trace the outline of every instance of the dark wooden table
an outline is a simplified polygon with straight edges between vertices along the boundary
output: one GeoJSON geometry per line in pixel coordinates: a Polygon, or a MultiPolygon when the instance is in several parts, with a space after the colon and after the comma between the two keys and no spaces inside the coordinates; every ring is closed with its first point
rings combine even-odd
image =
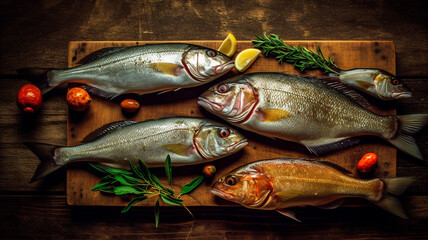
{"type": "MultiPolygon", "coordinates": [[[[397,114],[428,113],[428,9],[424,1],[351,1],[347,0],[329,1],[304,0],[298,1],[161,1],[157,0],[147,1],[40,1],[2,0],[0,4],[1,21],[0,50],[0,239],[188,239],[268,239],[291,238],[295,239],[322,238],[333,239],[428,238],[428,167],[398,151],[398,176],[418,176],[418,181],[410,187],[403,198],[404,208],[410,216],[410,220],[403,220],[374,207],[353,208],[345,207],[334,210],[322,210],[314,208],[295,209],[303,223],[297,223],[274,212],[256,211],[243,208],[192,208],[196,220],[191,219],[183,208],[161,208],[161,226],[155,229],[153,208],[136,208],[127,214],[120,214],[121,207],[71,207],[66,204],[65,181],[65,171],[61,171],[33,184],[28,183],[39,161],[23,144],[24,141],[48,142],[65,145],[67,108],[65,101],[65,89],[60,89],[47,95],[41,112],[32,118],[24,117],[17,108],[15,102],[16,93],[27,81],[19,78],[15,72],[17,68],[39,66],[43,67],[62,68],[67,66],[67,42],[74,40],[222,40],[230,31],[240,40],[252,40],[255,33],[272,32],[288,40],[392,40],[396,43],[397,61],[397,72],[414,92],[414,97],[396,103],[397,114]]],[[[428,158],[428,128],[416,138],[424,156],[428,158]]]]}

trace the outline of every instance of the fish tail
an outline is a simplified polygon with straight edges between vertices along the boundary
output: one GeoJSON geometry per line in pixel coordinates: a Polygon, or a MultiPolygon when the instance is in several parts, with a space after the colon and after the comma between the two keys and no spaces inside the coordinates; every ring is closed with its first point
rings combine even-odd
{"type": "Polygon", "coordinates": [[[41,143],[29,142],[25,142],[24,144],[38,157],[40,161],[41,161],[36,170],[31,180],[30,179],[30,183],[42,178],[60,168],[62,166],[57,164],[54,158],[55,154],[55,148],[56,150],[59,146],[41,143]]]}
{"type": "Polygon", "coordinates": [[[398,122],[398,128],[397,132],[394,137],[387,140],[399,149],[418,159],[423,160],[423,157],[412,135],[416,134],[420,130],[428,123],[428,114],[413,114],[407,115],[397,116],[398,122]]]}
{"type": "Polygon", "coordinates": [[[416,179],[412,177],[398,177],[396,178],[387,178],[381,179],[385,184],[383,197],[377,202],[373,202],[373,203],[387,211],[391,213],[404,219],[407,219],[407,215],[405,213],[403,209],[400,200],[396,197],[403,193],[407,189],[409,185],[413,183],[416,179]]]}
{"type": "Polygon", "coordinates": [[[18,74],[25,78],[35,85],[41,90],[42,94],[44,94],[48,92],[58,85],[60,85],[58,83],[54,83],[53,78],[54,80],[54,73],[55,69],[45,68],[21,68],[17,70],[18,74]]]}

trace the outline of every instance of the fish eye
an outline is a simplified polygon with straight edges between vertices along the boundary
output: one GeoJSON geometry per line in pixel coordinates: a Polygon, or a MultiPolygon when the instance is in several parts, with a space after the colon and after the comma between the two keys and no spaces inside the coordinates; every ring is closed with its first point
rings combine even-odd
{"type": "Polygon", "coordinates": [[[230,186],[232,186],[236,184],[237,182],[235,176],[231,175],[229,177],[228,175],[225,179],[225,183],[230,186]]]}
{"type": "Polygon", "coordinates": [[[225,138],[229,136],[230,134],[230,130],[226,128],[223,128],[219,130],[219,133],[220,137],[225,138]]]}
{"type": "Polygon", "coordinates": [[[227,84],[223,84],[219,86],[217,90],[218,90],[219,93],[224,93],[228,91],[229,89],[228,85],[227,84]]]}
{"type": "Polygon", "coordinates": [[[398,79],[393,79],[392,82],[393,85],[397,85],[401,83],[400,82],[398,79]]]}
{"type": "Polygon", "coordinates": [[[215,57],[216,56],[216,52],[212,50],[207,50],[206,53],[209,57],[215,57]]]}

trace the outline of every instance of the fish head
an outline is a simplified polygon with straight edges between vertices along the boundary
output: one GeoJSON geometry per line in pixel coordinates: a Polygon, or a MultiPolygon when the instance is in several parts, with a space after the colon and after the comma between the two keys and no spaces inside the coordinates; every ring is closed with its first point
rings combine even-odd
{"type": "Polygon", "coordinates": [[[248,143],[245,137],[235,130],[226,126],[217,124],[205,123],[199,129],[195,134],[193,140],[194,144],[201,156],[207,159],[216,159],[236,152],[243,148],[248,143]]]}
{"type": "Polygon", "coordinates": [[[227,56],[218,51],[212,49],[204,48],[192,48],[184,54],[182,62],[185,69],[188,75],[193,79],[200,82],[208,82],[213,80],[223,75],[229,71],[234,67],[234,62],[227,56]]]}
{"type": "Polygon", "coordinates": [[[250,208],[256,208],[261,206],[267,199],[272,191],[273,187],[270,181],[259,171],[255,168],[251,167],[243,167],[236,170],[232,171],[219,178],[217,182],[212,186],[211,190],[212,194],[224,199],[237,203],[250,208]]]}
{"type": "Polygon", "coordinates": [[[412,94],[408,87],[398,78],[395,76],[387,72],[382,71],[375,77],[373,81],[375,86],[376,91],[379,97],[383,99],[389,99],[408,98],[412,96],[412,94]]]}
{"type": "Polygon", "coordinates": [[[245,121],[252,113],[259,102],[257,90],[252,85],[245,77],[238,76],[238,77],[221,83],[212,87],[202,94],[198,99],[198,104],[214,114],[223,118],[230,122],[237,123],[245,121]]]}

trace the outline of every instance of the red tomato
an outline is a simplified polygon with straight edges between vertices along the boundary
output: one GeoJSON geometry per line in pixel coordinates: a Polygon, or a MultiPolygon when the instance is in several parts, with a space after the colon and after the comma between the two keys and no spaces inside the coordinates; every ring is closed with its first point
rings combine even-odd
{"type": "Polygon", "coordinates": [[[203,174],[204,176],[209,178],[213,176],[216,171],[216,167],[213,165],[208,165],[204,166],[203,170],[203,174]]]}
{"type": "Polygon", "coordinates": [[[364,155],[358,163],[357,169],[361,172],[363,173],[367,173],[371,171],[376,167],[377,163],[377,155],[374,153],[368,153],[364,155]]]}
{"type": "Polygon", "coordinates": [[[91,100],[90,96],[87,91],[83,89],[78,87],[74,87],[74,88],[69,89],[66,96],[67,102],[70,108],[75,111],[83,111],[87,109],[89,107],[91,100]]]}
{"type": "Polygon", "coordinates": [[[139,102],[133,99],[126,99],[122,101],[120,105],[123,111],[126,112],[134,112],[138,111],[138,110],[140,106],[139,102]]]}
{"type": "Polygon", "coordinates": [[[32,84],[25,84],[19,91],[17,97],[17,104],[20,109],[26,113],[30,114],[34,112],[39,109],[42,105],[42,96],[41,92],[38,87],[32,84]]]}

